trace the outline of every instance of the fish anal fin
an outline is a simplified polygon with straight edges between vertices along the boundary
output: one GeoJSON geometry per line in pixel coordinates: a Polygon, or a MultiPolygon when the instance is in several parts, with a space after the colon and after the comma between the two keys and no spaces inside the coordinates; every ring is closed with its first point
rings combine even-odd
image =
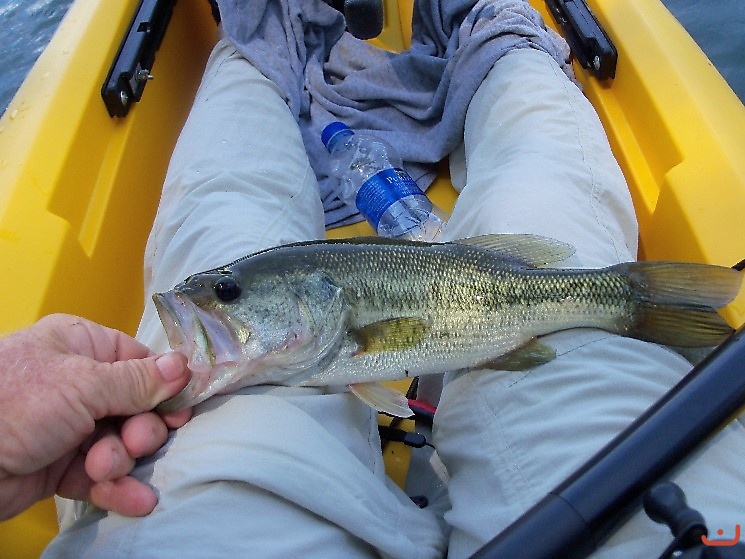
{"type": "Polygon", "coordinates": [[[556,357],[556,352],[554,348],[534,339],[519,348],[488,362],[483,364],[484,367],[498,370],[513,371],[517,371],[524,370],[542,365],[551,361],[556,357]]]}
{"type": "Polygon", "coordinates": [[[428,322],[420,318],[405,317],[384,320],[372,323],[359,328],[352,332],[360,345],[358,353],[377,353],[387,351],[395,351],[410,348],[420,343],[430,330],[428,322]]]}
{"type": "Polygon", "coordinates": [[[403,418],[410,417],[414,414],[409,407],[407,398],[401,392],[379,383],[360,383],[347,385],[351,392],[358,398],[376,410],[393,416],[403,418]]]}
{"type": "Polygon", "coordinates": [[[452,241],[453,243],[477,247],[499,253],[513,260],[522,265],[539,268],[567,259],[574,254],[575,250],[573,246],[552,238],[528,234],[489,234],[452,241]]]}

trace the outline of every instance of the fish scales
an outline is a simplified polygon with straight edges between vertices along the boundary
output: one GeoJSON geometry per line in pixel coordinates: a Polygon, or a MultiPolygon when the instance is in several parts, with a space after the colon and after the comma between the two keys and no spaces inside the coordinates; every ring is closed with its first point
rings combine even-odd
{"type": "Polygon", "coordinates": [[[458,245],[435,245],[430,253],[424,253],[416,246],[375,245],[352,248],[346,245],[314,245],[310,252],[303,246],[297,247],[299,254],[266,254],[269,269],[293,269],[301,275],[310,269],[322,271],[344,290],[344,298],[350,308],[350,328],[404,316],[420,318],[429,324],[429,333],[415,346],[391,352],[360,354],[355,351],[357,342],[351,337],[335,359],[323,370],[310,370],[292,378],[292,383],[304,385],[328,384],[333,379],[338,383],[363,382],[371,379],[386,380],[431,373],[435,369],[458,369],[485,363],[499,353],[511,351],[536,336],[575,326],[609,327],[629,316],[632,311],[623,301],[630,288],[621,276],[611,272],[599,272],[526,269],[505,262],[490,251],[458,245]]]}
{"type": "Polygon", "coordinates": [[[722,267],[680,263],[626,263],[599,270],[545,268],[547,264],[567,257],[567,247],[558,241],[527,235],[496,235],[439,244],[365,239],[296,243],[256,253],[216,269],[189,277],[171,291],[153,296],[172,347],[186,354],[194,374],[189,387],[162,408],[170,411],[198,402],[212,394],[257,384],[316,386],[349,385],[353,390],[363,384],[475,367],[526,368],[553,359],[553,350],[533,341],[544,334],[576,327],[595,327],[660,343],[696,347],[718,344],[732,330],[715,311],[737,295],[742,279],[739,273],[722,267]]]}

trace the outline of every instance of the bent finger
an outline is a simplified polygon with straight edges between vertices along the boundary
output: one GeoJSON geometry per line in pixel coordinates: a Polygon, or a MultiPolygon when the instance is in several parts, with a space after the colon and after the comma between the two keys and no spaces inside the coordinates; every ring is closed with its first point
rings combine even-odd
{"type": "Polygon", "coordinates": [[[94,484],[91,488],[89,499],[91,503],[100,508],[118,513],[125,516],[133,517],[144,516],[152,512],[157,503],[157,497],[154,491],[150,486],[131,477],[124,477],[113,481],[106,481],[94,484]]]}
{"type": "Polygon", "coordinates": [[[190,420],[193,414],[193,408],[187,408],[166,415],[160,416],[163,420],[170,429],[176,429],[183,426],[185,424],[190,420]]]}
{"type": "Polygon", "coordinates": [[[91,446],[86,455],[85,462],[85,470],[89,477],[95,482],[109,481],[124,477],[132,471],[135,461],[128,451],[119,435],[113,427],[105,429],[100,437],[91,446]]]}
{"type": "Polygon", "coordinates": [[[120,435],[125,448],[131,458],[136,458],[151,455],[161,447],[166,441],[168,437],[168,427],[162,418],[155,413],[150,412],[136,415],[129,418],[122,424],[120,435]]]}

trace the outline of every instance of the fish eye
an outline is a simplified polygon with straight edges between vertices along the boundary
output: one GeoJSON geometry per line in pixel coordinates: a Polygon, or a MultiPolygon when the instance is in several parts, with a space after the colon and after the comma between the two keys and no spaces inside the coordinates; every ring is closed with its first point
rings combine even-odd
{"type": "Polygon", "coordinates": [[[222,277],[215,282],[214,287],[215,294],[219,300],[226,302],[230,302],[238,298],[241,293],[241,288],[238,282],[233,277],[222,277]]]}

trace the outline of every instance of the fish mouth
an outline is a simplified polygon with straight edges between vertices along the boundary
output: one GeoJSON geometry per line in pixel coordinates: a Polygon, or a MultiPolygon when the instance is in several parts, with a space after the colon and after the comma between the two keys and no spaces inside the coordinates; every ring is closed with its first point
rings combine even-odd
{"type": "Polygon", "coordinates": [[[171,349],[182,353],[188,356],[191,352],[188,347],[187,338],[182,325],[185,322],[186,314],[183,308],[185,304],[177,298],[171,291],[167,293],[156,293],[152,296],[158,315],[165,330],[168,342],[171,349]]]}
{"type": "Polygon", "coordinates": [[[192,376],[187,386],[178,394],[158,406],[158,411],[165,413],[192,406],[217,393],[231,383],[234,375],[230,372],[237,369],[243,355],[240,344],[231,328],[228,318],[217,311],[208,311],[195,304],[188,298],[173,290],[163,293],[153,294],[153,300],[167,337],[170,348],[186,356],[188,360],[187,366],[192,371],[192,376]]]}

